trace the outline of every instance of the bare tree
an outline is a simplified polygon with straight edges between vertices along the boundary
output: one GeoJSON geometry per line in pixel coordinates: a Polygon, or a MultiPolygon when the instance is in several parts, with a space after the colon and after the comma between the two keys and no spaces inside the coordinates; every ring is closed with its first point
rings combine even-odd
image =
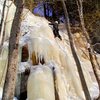
{"type": "Polygon", "coordinates": [[[20,27],[21,15],[23,7],[23,0],[15,0],[15,4],[17,8],[16,11],[12,26],[11,33],[9,41],[9,50],[8,59],[8,63],[6,77],[3,91],[3,95],[2,100],[13,100],[15,89],[16,80],[17,70],[18,56],[18,48],[20,33],[20,27]]]}
{"type": "Polygon", "coordinates": [[[85,80],[83,72],[81,66],[80,62],[75,50],[72,36],[70,24],[69,17],[66,5],[65,4],[64,0],[62,0],[62,2],[64,10],[66,22],[66,26],[68,33],[70,44],[70,45],[74,59],[76,63],[79,75],[81,82],[82,87],[85,95],[86,100],[91,100],[90,94],[85,80]]]}
{"type": "MultiPolygon", "coordinates": [[[[0,53],[1,55],[2,48],[5,38],[5,33],[6,23],[8,15],[9,10],[12,4],[13,4],[13,0],[12,3],[8,6],[6,15],[5,16],[5,22],[3,19],[4,23],[3,32],[0,45],[0,53]]],[[[3,13],[5,11],[4,9],[3,13]]],[[[5,4],[4,5],[5,7],[5,4]]],[[[4,16],[3,15],[3,17],[4,17],[4,16]]]]}
{"type": "Polygon", "coordinates": [[[44,0],[43,4],[44,8],[44,17],[47,18],[46,13],[46,5],[44,0]]]}
{"type": "MultiPolygon", "coordinates": [[[[5,7],[6,7],[6,0],[4,1],[4,3],[3,3],[2,16],[1,16],[1,22],[0,22],[0,38],[1,38],[1,41],[0,41],[0,55],[2,50],[3,41],[5,36],[5,31],[4,30],[5,30],[5,21],[4,21],[4,16],[5,16],[5,7]],[[3,27],[3,23],[4,23],[4,27],[3,27]],[[2,29],[3,29],[3,33],[2,33],[2,29]],[[4,33],[4,34],[3,34],[4,33]]],[[[8,13],[8,12],[7,12],[8,13]]],[[[6,20],[6,19],[5,20],[6,20]]]]}
{"type": "MultiPolygon", "coordinates": [[[[96,60],[96,56],[94,55],[94,51],[92,45],[91,45],[91,40],[87,32],[86,28],[85,28],[84,17],[83,17],[83,5],[82,5],[83,1],[82,0],[76,0],[77,3],[77,6],[78,6],[78,12],[79,12],[80,22],[81,23],[81,27],[83,32],[83,34],[85,37],[89,46],[88,46],[88,52],[89,52],[90,61],[97,81],[99,86],[99,90],[100,90],[100,80],[97,72],[97,66],[98,66],[98,64],[96,60]]],[[[100,99],[100,95],[99,95],[99,97],[98,97],[100,99]]],[[[98,68],[99,69],[99,68],[98,68]]],[[[99,93],[100,94],[100,93],[99,93]]]]}

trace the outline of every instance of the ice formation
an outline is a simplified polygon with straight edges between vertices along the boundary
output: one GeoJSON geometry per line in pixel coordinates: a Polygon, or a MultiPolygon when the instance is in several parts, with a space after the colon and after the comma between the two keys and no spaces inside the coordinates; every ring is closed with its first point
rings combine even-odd
{"type": "Polygon", "coordinates": [[[4,80],[7,66],[8,59],[7,61],[8,55],[7,57],[8,53],[8,43],[4,43],[3,48],[0,55],[0,87],[3,87],[4,80]]]}
{"type": "MultiPolygon", "coordinates": [[[[66,29],[60,30],[60,34],[62,37],[62,41],[58,38],[54,38],[54,36],[51,27],[49,26],[49,22],[45,18],[33,15],[29,10],[25,9],[23,11],[20,31],[22,35],[20,39],[20,48],[19,53],[20,57],[21,57],[21,51],[23,46],[27,44],[28,46],[29,56],[28,61],[24,63],[20,62],[19,66],[19,73],[24,72],[26,68],[30,68],[31,70],[30,77],[29,75],[27,88],[28,94],[28,100],[55,100],[55,94],[56,92],[60,100],[85,100],[84,94],[82,88],[79,77],[76,65],[71,52],[68,38],[66,29]]],[[[90,63],[89,60],[82,57],[82,52],[77,49],[82,49],[85,47],[80,47],[78,44],[76,48],[77,53],[82,65],[82,67],[87,84],[89,90],[91,95],[92,100],[93,99],[98,96],[99,92],[98,86],[93,74],[93,71],[90,63]]],[[[7,42],[5,42],[2,53],[1,52],[0,59],[0,65],[2,64],[2,66],[5,66],[7,58],[8,49],[7,42]],[[4,64],[3,62],[4,59],[4,64]]],[[[9,24],[6,29],[8,33],[7,32],[7,37],[9,37],[10,28],[8,28],[9,24]]],[[[2,82],[2,75],[6,71],[3,71],[3,73],[0,73],[0,82],[2,82]]],[[[2,67],[0,66],[1,72],[2,70],[7,67],[2,67]]],[[[13,16],[12,16],[8,18],[10,20],[9,18],[13,18],[13,16]]],[[[20,59],[19,61],[22,59],[18,58],[20,59]]]]}
{"type": "Polygon", "coordinates": [[[55,100],[54,84],[54,83],[52,71],[52,69],[47,66],[43,65],[36,65],[38,66],[33,66],[34,68],[32,71],[32,73],[29,78],[28,81],[28,87],[27,85],[28,89],[27,87],[28,96],[28,100],[43,100],[41,99],[46,100],[55,100]]]}
{"type": "MultiPolygon", "coordinates": [[[[1,40],[3,35],[3,31],[5,28],[5,38],[3,39],[8,40],[9,39],[11,28],[14,17],[16,9],[15,5],[11,2],[13,1],[7,0],[6,3],[4,14],[3,22],[0,36],[0,42],[1,44],[1,40]]],[[[3,8],[3,3],[1,7],[2,8],[3,8]]],[[[1,21],[1,17],[0,15],[0,19],[1,21]]],[[[4,0],[1,1],[3,2],[4,0]]],[[[1,9],[1,10],[2,10],[3,9],[1,9]]]]}
{"type": "MultiPolygon", "coordinates": [[[[4,40],[6,40],[3,45],[2,50],[0,56],[0,86],[2,87],[3,86],[5,74],[4,73],[6,72],[7,60],[8,55],[7,57],[8,53],[8,41],[10,34],[12,23],[14,16],[16,8],[14,4],[13,5],[12,1],[7,1],[6,3],[7,7],[6,5],[5,10],[4,16],[2,28],[0,36],[0,44],[1,46],[1,42],[4,26],[5,28],[5,35],[4,40]]],[[[1,1],[2,3],[0,3],[1,5],[1,12],[3,7],[3,2],[4,0],[1,1]]],[[[1,20],[1,15],[0,18],[1,20]]]]}
{"type": "MultiPolygon", "coordinates": [[[[52,30],[48,24],[49,23],[45,18],[36,16],[31,13],[26,9],[24,9],[23,14],[23,20],[21,24],[21,33],[23,34],[28,33],[22,37],[20,43],[22,45],[28,44],[29,57],[29,61],[32,62],[32,67],[34,70],[35,71],[30,73],[28,84],[28,96],[29,100],[33,100],[33,99],[30,98],[34,98],[34,100],[39,100],[37,99],[49,100],[49,98],[47,99],[43,98],[45,97],[46,90],[44,94],[43,93],[44,97],[40,96],[41,93],[39,94],[36,92],[38,89],[40,92],[39,87],[39,86],[43,86],[41,84],[37,82],[37,86],[39,84],[38,88],[34,86],[36,81],[49,81],[49,79],[45,80],[43,79],[45,78],[40,78],[43,70],[42,67],[44,68],[45,66],[50,68],[54,67],[55,71],[55,87],[56,89],[60,100],[83,100],[85,99],[81,85],[77,69],[75,62],[72,56],[68,40],[67,31],[65,30],[60,31],[60,33],[62,36],[63,40],[61,42],[58,38],[54,38],[52,30]],[[36,64],[38,68],[39,66],[40,68],[38,72],[36,68],[36,64]],[[41,67],[41,63],[43,64],[41,67]],[[36,93],[35,94],[35,95],[32,94],[36,93]],[[67,43],[66,41],[67,39],[67,43]],[[40,77],[39,75],[40,73],[40,77]],[[35,92],[35,88],[36,90],[35,92]]],[[[82,67],[87,84],[89,90],[92,98],[98,96],[98,91],[98,86],[95,79],[93,81],[90,74],[91,71],[93,73],[89,60],[85,59],[81,57],[81,53],[80,52],[79,54],[77,49],[77,53],[80,59],[82,66],[82,67]],[[94,94],[95,89],[97,89],[96,92],[97,94],[94,94]],[[94,84],[95,82],[95,86],[94,84]]],[[[44,86],[43,88],[41,87],[43,90],[47,87],[44,86]]],[[[50,87],[50,83],[48,87],[50,88],[51,92],[52,91],[50,87]]],[[[46,77],[48,77],[47,74],[46,77]]],[[[46,85],[48,85],[47,83],[46,85]]],[[[49,72],[48,73],[49,75],[49,72]]]]}

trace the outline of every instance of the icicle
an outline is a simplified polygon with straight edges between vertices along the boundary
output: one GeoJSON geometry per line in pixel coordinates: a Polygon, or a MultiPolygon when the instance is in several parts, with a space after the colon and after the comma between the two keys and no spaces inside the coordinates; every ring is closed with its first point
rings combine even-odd
{"type": "Polygon", "coordinates": [[[30,76],[29,75],[27,90],[28,96],[28,100],[55,100],[54,85],[52,71],[48,66],[37,65],[39,66],[35,66],[35,69],[33,65],[33,69],[34,68],[30,76]]]}
{"type": "Polygon", "coordinates": [[[0,87],[3,87],[5,78],[6,71],[7,67],[8,59],[8,45],[9,44],[5,43],[2,49],[0,57],[0,87]],[[6,44],[7,44],[7,45],[6,46],[6,44]]]}

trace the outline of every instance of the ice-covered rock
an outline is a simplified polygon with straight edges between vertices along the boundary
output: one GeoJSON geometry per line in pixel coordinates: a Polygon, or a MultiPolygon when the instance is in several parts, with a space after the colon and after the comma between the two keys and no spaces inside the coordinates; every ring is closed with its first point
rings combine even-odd
{"type": "MultiPolygon", "coordinates": [[[[30,61],[31,59],[33,66],[32,65],[33,69],[35,67],[34,65],[38,64],[38,65],[42,63],[44,67],[45,65],[51,68],[55,67],[56,80],[55,89],[56,87],[60,100],[83,100],[85,99],[84,95],[80,81],[76,65],[72,55],[69,43],[68,36],[66,35],[67,31],[65,30],[61,30],[60,33],[62,37],[62,41],[61,42],[58,38],[54,38],[54,36],[52,30],[48,24],[49,23],[45,18],[36,16],[34,15],[26,9],[24,9],[23,14],[23,20],[21,24],[21,32],[22,34],[29,33],[25,36],[23,37],[26,37],[20,41],[26,41],[21,44],[28,44],[29,58],[30,61]]],[[[93,74],[93,71],[90,63],[89,60],[83,58],[84,59],[80,59],[82,58],[80,54],[79,55],[78,51],[76,46],[76,50],[79,58],[81,62],[84,75],[89,90],[92,98],[93,98],[97,95],[93,95],[94,93],[94,87],[92,91],[91,89],[93,86],[94,81],[97,82],[95,81],[97,80],[92,80],[90,73],[91,71],[93,74]]],[[[33,78],[31,75],[30,82],[30,87],[31,89],[31,86],[35,88],[32,84],[31,82],[36,82],[31,80],[33,78]]],[[[29,91],[28,90],[29,97],[34,97],[31,93],[31,91],[35,91],[33,90],[29,91]]],[[[37,73],[38,74],[42,71],[38,70],[37,73]]],[[[98,88],[98,86],[96,87],[98,88]]],[[[98,89],[96,90],[98,91],[98,89]]],[[[28,89],[30,90],[29,88],[28,89]]]]}

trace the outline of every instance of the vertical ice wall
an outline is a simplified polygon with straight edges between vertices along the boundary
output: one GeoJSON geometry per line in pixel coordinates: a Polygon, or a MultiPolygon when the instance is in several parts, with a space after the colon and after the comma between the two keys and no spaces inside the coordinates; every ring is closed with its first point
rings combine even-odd
{"type": "MultiPolygon", "coordinates": [[[[36,66],[35,66],[33,65],[37,65],[37,66],[43,64],[40,69],[38,72],[38,70],[34,70],[34,72],[29,76],[28,87],[28,98],[31,98],[28,100],[36,100],[36,96],[37,98],[37,100],[41,98],[38,98],[38,95],[42,95],[44,94],[39,94],[35,91],[35,87],[37,87],[36,91],[37,90],[40,90],[37,88],[41,87],[44,91],[46,85],[51,89],[47,83],[43,83],[44,87],[42,87],[40,83],[36,81],[46,81],[46,79],[42,78],[41,79],[41,74],[37,73],[43,70],[42,67],[54,67],[55,71],[55,83],[54,87],[57,91],[59,99],[62,100],[85,100],[85,99],[81,85],[78,73],[75,62],[72,55],[68,41],[68,36],[64,33],[66,33],[66,30],[61,32],[62,31],[60,31],[63,40],[61,42],[58,38],[54,38],[52,30],[49,26],[48,24],[49,22],[45,19],[41,17],[35,16],[26,9],[24,9],[22,19],[23,17],[23,20],[21,26],[21,30],[22,34],[28,33],[26,35],[21,38],[22,39],[21,43],[24,44],[28,44],[29,56],[30,54],[29,59],[33,66],[32,65],[33,70],[36,66]],[[35,99],[30,99],[33,98],[35,99]],[[67,39],[67,43],[66,41],[67,39]],[[35,81],[34,79],[35,77],[35,81]],[[35,83],[36,82],[38,83],[35,83]]],[[[93,85],[94,81],[93,83],[94,80],[91,79],[91,76],[88,69],[90,68],[91,70],[91,66],[89,62],[90,61],[84,62],[80,61],[82,62],[82,67],[84,74],[89,90],[90,90],[93,85]],[[85,64],[86,63],[88,64],[85,64]]],[[[44,99],[42,100],[46,100],[48,99],[44,99]]],[[[47,75],[46,75],[47,77],[49,76],[47,75]]],[[[91,91],[93,92],[95,90],[91,91]]],[[[92,92],[91,95],[92,96],[92,92]]],[[[98,92],[98,89],[97,90],[98,92]]]]}

